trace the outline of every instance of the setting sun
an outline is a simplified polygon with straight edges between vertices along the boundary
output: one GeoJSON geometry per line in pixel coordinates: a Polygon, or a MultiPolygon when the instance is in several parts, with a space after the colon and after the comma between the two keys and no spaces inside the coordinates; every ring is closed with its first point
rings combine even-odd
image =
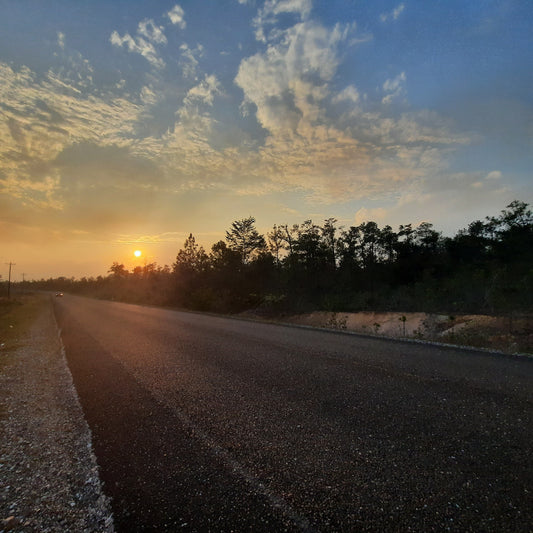
{"type": "Polygon", "coordinates": [[[140,257],[142,254],[143,253],[139,250],[138,250],[134,251],[135,258],[136,257],[140,257]]]}

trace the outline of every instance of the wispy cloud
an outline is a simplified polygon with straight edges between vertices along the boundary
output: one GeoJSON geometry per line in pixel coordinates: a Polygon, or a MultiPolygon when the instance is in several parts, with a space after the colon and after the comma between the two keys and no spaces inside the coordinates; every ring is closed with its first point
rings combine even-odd
{"type": "MultiPolygon", "coordinates": [[[[333,82],[340,60],[338,46],[349,39],[356,28],[352,25],[338,26],[329,29],[310,19],[283,30],[257,36],[261,42],[265,39],[265,50],[242,60],[235,82],[244,91],[244,108],[254,111],[259,124],[270,133],[267,140],[258,153],[259,159],[255,176],[268,169],[264,177],[272,189],[308,191],[308,199],[316,203],[335,202],[399,190],[405,183],[441,170],[446,152],[461,143],[469,142],[468,138],[455,134],[436,114],[404,113],[399,116],[388,116],[386,107],[381,111],[368,111],[356,87],[351,85],[336,93],[333,89],[333,82]],[[338,119],[328,113],[329,104],[346,104],[348,110],[338,119]]],[[[382,103],[387,104],[405,97],[406,73],[402,73],[384,82],[382,103]]],[[[262,188],[247,183],[243,191],[256,191],[262,188]]]]}
{"type": "Polygon", "coordinates": [[[125,47],[129,52],[141,54],[153,67],[161,68],[165,66],[165,62],[160,56],[156,49],[155,45],[163,45],[168,43],[162,26],[157,26],[152,19],[147,19],[140,22],[137,29],[137,34],[135,38],[126,32],[122,37],[115,29],[111,34],[110,39],[111,44],[120,48],[125,47]]]}
{"type": "Polygon", "coordinates": [[[406,76],[405,72],[402,72],[394,78],[386,80],[383,85],[383,90],[386,94],[382,99],[382,103],[389,104],[401,97],[405,94],[405,88],[406,76]]]}
{"type": "Polygon", "coordinates": [[[59,31],[57,33],[57,43],[60,48],[63,49],[65,48],[65,34],[59,31]]]}
{"type": "Polygon", "coordinates": [[[151,64],[155,67],[161,68],[165,66],[165,62],[159,56],[154,46],[143,38],[139,37],[135,40],[128,32],[121,37],[115,29],[110,36],[110,42],[117,47],[121,47],[125,46],[129,52],[137,53],[143,56],[151,64]]]}
{"type": "Polygon", "coordinates": [[[259,41],[266,42],[266,31],[267,27],[275,26],[278,20],[279,14],[294,14],[301,20],[306,20],[311,11],[312,5],[312,0],[267,0],[259,11],[253,22],[256,32],[256,37],[259,41]]]}
{"type": "Polygon", "coordinates": [[[184,105],[189,105],[195,102],[200,102],[207,105],[212,105],[214,100],[215,95],[221,93],[219,81],[215,75],[206,75],[203,81],[189,90],[185,99],[184,100],[184,105]]]}
{"type": "Polygon", "coordinates": [[[138,28],[138,34],[144,37],[150,41],[157,44],[167,44],[167,39],[164,33],[164,28],[155,24],[153,20],[145,19],[139,23],[138,28]]]}
{"type": "MultiPolygon", "coordinates": [[[[118,231],[134,217],[139,225],[156,216],[168,222],[188,212],[187,195],[199,193],[257,196],[295,191],[314,204],[340,203],[384,194],[399,194],[414,183],[427,182],[446,171],[446,156],[456,145],[469,143],[468,137],[458,133],[435,113],[401,110],[407,77],[404,72],[383,82],[378,101],[368,103],[353,83],[336,89],[338,68],[342,60],[341,48],[357,38],[355,25],[350,23],[328,27],[313,19],[310,1],[266,2],[254,24],[272,30],[259,35],[258,52],[242,59],[232,87],[224,87],[223,77],[213,72],[202,72],[200,61],[205,48],[199,43],[194,49],[183,43],[175,60],[181,68],[180,86],[165,79],[164,63],[157,51],[166,44],[165,28],[148,18],[139,23],[135,35],[111,33],[110,44],[141,55],[160,70],[147,75],[135,91],[123,81],[106,90],[95,88],[87,76],[82,84],[76,80],[76,72],[89,72],[92,67],[63,47],[64,58],[73,58],[68,69],[51,71],[40,77],[28,68],[16,69],[0,63],[0,109],[4,120],[0,121],[0,156],[5,163],[0,178],[0,212],[10,197],[23,215],[37,208],[50,228],[68,222],[72,230],[95,233],[118,231]],[[240,88],[243,107],[250,111],[246,119],[235,116],[231,124],[221,121],[221,102],[231,106],[231,92],[240,88]],[[282,13],[295,15],[293,22],[281,28],[273,23],[282,13]],[[256,118],[257,125],[247,130],[243,124],[256,118]],[[385,105],[395,100],[399,109],[385,105]],[[181,197],[181,215],[175,215],[181,197]]],[[[176,26],[181,12],[174,7],[176,26]]],[[[223,111],[237,114],[237,107],[223,111]]]]}
{"type": "Polygon", "coordinates": [[[351,85],[344,89],[339,93],[333,97],[332,102],[334,103],[338,103],[343,101],[347,101],[353,104],[358,103],[360,99],[360,94],[356,87],[351,85]]]}
{"type": "Polygon", "coordinates": [[[195,79],[197,78],[199,60],[202,56],[204,52],[203,45],[199,44],[193,49],[190,48],[188,44],[184,43],[179,47],[180,53],[179,64],[184,78],[195,79]]]}
{"type": "Polygon", "coordinates": [[[392,10],[392,11],[380,14],[380,18],[381,22],[385,23],[391,21],[396,21],[404,10],[405,10],[405,5],[406,4],[402,3],[392,10]]]}

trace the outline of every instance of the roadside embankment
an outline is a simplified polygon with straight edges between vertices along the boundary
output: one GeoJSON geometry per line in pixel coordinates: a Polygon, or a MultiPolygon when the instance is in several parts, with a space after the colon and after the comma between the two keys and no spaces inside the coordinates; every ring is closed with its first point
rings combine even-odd
{"type": "Polygon", "coordinates": [[[90,431],[85,421],[64,355],[49,297],[29,295],[14,301],[0,301],[0,436],[0,479],[0,531],[33,532],[75,531],[80,532],[113,532],[113,523],[109,503],[102,491],[96,460],[92,452],[90,431]]]}
{"type": "Polygon", "coordinates": [[[418,313],[384,312],[366,312],[352,313],[318,311],[310,313],[286,316],[279,321],[296,324],[350,331],[363,334],[379,335],[398,338],[408,338],[481,348],[509,353],[518,353],[533,354],[533,316],[516,315],[502,316],[474,315],[453,315],[418,313]]]}

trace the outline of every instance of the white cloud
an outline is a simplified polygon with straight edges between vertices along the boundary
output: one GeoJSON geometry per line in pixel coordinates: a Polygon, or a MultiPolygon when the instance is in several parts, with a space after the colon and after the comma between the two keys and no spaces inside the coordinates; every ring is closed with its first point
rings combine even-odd
{"type": "Polygon", "coordinates": [[[404,10],[405,9],[405,5],[406,4],[402,3],[395,8],[391,11],[386,13],[382,13],[380,16],[380,20],[385,23],[391,20],[396,21],[404,10]]]}
{"type": "Polygon", "coordinates": [[[497,170],[489,172],[486,176],[485,179],[492,180],[497,180],[502,178],[502,172],[498,170],[497,170]]]}
{"type": "Polygon", "coordinates": [[[59,31],[57,33],[57,43],[60,48],[63,49],[65,48],[65,34],[59,31]]]}
{"type": "Polygon", "coordinates": [[[182,70],[183,77],[193,79],[197,79],[197,69],[199,64],[199,60],[198,58],[202,57],[204,50],[202,45],[200,43],[195,49],[191,49],[185,42],[179,48],[181,55],[179,60],[179,64],[182,70]]]}
{"type": "Polygon", "coordinates": [[[9,108],[0,106],[1,112],[6,119],[0,127],[0,158],[2,165],[0,176],[0,193],[19,200],[21,212],[32,206],[42,209],[62,210],[68,203],[68,198],[64,196],[64,180],[73,177],[61,175],[54,161],[68,146],[82,142],[121,145],[132,143],[133,127],[139,113],[138,107],[123,99],[106,95],[97,96],[85,94],[58,75],[50,72],[41,81],[26,66],[17,71],[0,62],[0,102],[9,102],[9,108]]]}
{"type": "Polygon", "coordinates": [[[306,20],[312,8],[312,0],[267,0],[254,19],[253,23],[256,30],[256,39],[262,42],[266,42],[265,30],[266,26],[270,26],[276,24],[277,20],[277,15],[284,13],[289,13],[296,14],[302,20],[306,20]]]}
{"type": "Polygon", "coordinates": [[[160,68],[165,67],[165,62],[159,57],[155,48],[152,44],[141,37],[138,37],[136,41],[128,32],[121,38],[117,31],[113,31],[110,37],[110,42],[114,45],[120,47],[125,45],[129,52],[138,53],[141,55],[155,67],[160,68]]]}
{"type": "Polygon", "coordinates": [[[389,104],[405,94],[405,87],[406,76],[405,72],[401,72],[399,75],[392,79],[387,79],[383,85],[383,89],[387,94],[383,97],[382,102],[384,104],[389,104]]]}
{"type": "Polygon", "coordinates": [[[186,25],[186,21],[184,19],[185,13],[182,7],[176,4],[167,14],[172,24],[177,25],[181,29],[185,29],[186,25]]]}
{"type": "MultiPolygon", "coordinates": [[[[138,94],[130,94],[121,81],[113,94],[103,94],[94,87],[80,87],[62,72],[50,73],[41,81],[28,68],[15,72],[6,65],[0,65],[0,102],[10,102],[6,121],[0,121],[0,158],[4,163],[0,186],[29,205],[74,211],[72,207],[86,201],[93,211],[77,228],[88,228],[91,221],[98,226],[102,211],[113,221],[126,219],[125,212],[142,204],[142,196],[157,197],[157,213],[169,213],[175,196],[187,191],[207,190],[238,195],[263,195],[276,192],[296,191],[318,205],[386,194],[399,195],[411,184],[430,180],[445,171],[447,150],[469,139],[457,134],[435,114],[420,111],[391,116],[389,107],[368,109],[355,84],[333,93],[340,58],[339,45],[349,43],[353,25],[326,27],[310,19],[310,2],[267,2],[261,13],[274,19],[281,13],[295,13],[297,22],[291,27],[270,32],[262,50],[241,62],[235,82],[243,91],[243,101],[266,132],[262,138],[235,125],[217,123],[216,106],[223,89],[216,74],[200,74],[199,61],[204,48],[181,45],[179,61],[185,80],[168,100],[160,96],[171,91],[158,72],[150,76],[138,94]],[[167,113],[165,128],[150,128],[148,121],[161,122],[161,114],[167,113]],[[104,196],[109,198],[100,212],[98,203],[104,196]],[[113,217],[113,202],[117,202],[118,215],[113,217]],[[128,191],[118,198],[117,190],[128,191]]],[[[147,19],[140,22],[135,35],[111,33],[111,44],[144,56],[152,65],[161,65],[157,47],[166,43],[162,27],[147,19]]],[[[406,78],[404,71],[381,85],[386,99],[403,95],[406,78]]],[[[369,209],[365,212],[374,219],[383,214],[369,209]]],[[[482,182],[482,175],[468,183],[482,182]]]]}
{"type": "Polygon", "coordinates": [[[164,34],[162,26],[156,26],[153,20],[149,19],[145,19],[139,23],[138,28],[138,34],[144,37],[150,41],[159,44],[166,44],[167,42],[166,36],[164,34]]]}
{"type": "Polygon", "coordinates": [[[352,85],[349,85],[342,91],[332,99],[332,103],[338,103],[343,101],[347,101],[353,103],[353,104],[358,103],[360,99],[360,95],[356,87],[352,85]]]}
{"type": "Polygon", "coordinates": [[[167,43],[166,35],[165,37],[162,26],[157,26],[152,19],[145,19],[138,24],[137,33],[135,39],[127,32],[121,37],[115,29],[111,34],[110,39],[111,44],[120,48],[125,47],[129,52],[141,54],[153,67],[160,68],[165,67],[165,63],[156,50],[155,45],[163,45],[167,43]]]}
{"type": "Polygon", "coordinates": [[[214,97],[216,94],[220,94],[220,84],[215,75],[206,75],[203,81],[198,85],[189,90],[184,102],[187,103],[199,102],[211,106],[213,105],[214,97]]]}
{"type": "MultiPolygon", "coordinates": [[[[397,117],[388,116],[387,107],[377,111],[367,111],[356,86],[351,85],[332,95],[331,87],[340,61],[338,49],[340,43],[348,41],[354,26],[338,26],[328,29],[311,20],[304,20],[285,30],[272,31],[266,40],[265,50],[242,60],[234,82],[244,91],[243,107],[254,112],[259,123],[269,134],[258,154],[253,177],[265,173],[259,184],[249,183],[242,187],[243,193],[264,188],[265,179],[269,180],[272,190],[306,190],[308,200],[317,203],[341,202],[370,195],[379,195],[385,190],[392,194],[412,182],[443,171],[446,154],[455,146],[470,142],[466,136],[458,134],[436,114],[424,111],[404,113],[397,117]],[[328,116],[329,103],[349,102],[349,108],[338,120],[328,116]]],[[[405,96],[406,73],[402,72],[383,83],[384,104],[405,96]]],[[[251,158],[243,167],[252,168],[251,158]]]]}
{"type": "Polygon", "coordinates": [[[330,31],[322,26],[309,21],[297,24],[279,35],[276,41],[269,45],[265,53],[259,53],[242,61],[235,82],[244,90],[245,102],[254,104],[257,108],[257,117],[262,126],[271,132],[279,132],[294,133],[303,120],[313,122],[318,120],[320,113],[320,102],[327,96],[327,82],[332,78],[339,62],[336,50],[338,43],[347,37],[339,26],[330,31]]]}

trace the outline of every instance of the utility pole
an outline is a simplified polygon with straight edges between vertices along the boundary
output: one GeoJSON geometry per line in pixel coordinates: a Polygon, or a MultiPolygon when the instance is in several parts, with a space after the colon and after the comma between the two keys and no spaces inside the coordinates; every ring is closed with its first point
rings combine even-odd
{"type": "Polygon", "coordinates": [[[25,280],[26,273],[22,273],[22,294],[24,294],[26,293],[25,280]]]}
{"type": "Polygon", "coordinates": [[[5,264],[10,266],[9,267],[8,283],[8,287],[7,296],[9,300],[10,298],[10,294],[11,278],[11,274],[12,266],[16,266],[16,264],[11,262],[5,264]]]}

